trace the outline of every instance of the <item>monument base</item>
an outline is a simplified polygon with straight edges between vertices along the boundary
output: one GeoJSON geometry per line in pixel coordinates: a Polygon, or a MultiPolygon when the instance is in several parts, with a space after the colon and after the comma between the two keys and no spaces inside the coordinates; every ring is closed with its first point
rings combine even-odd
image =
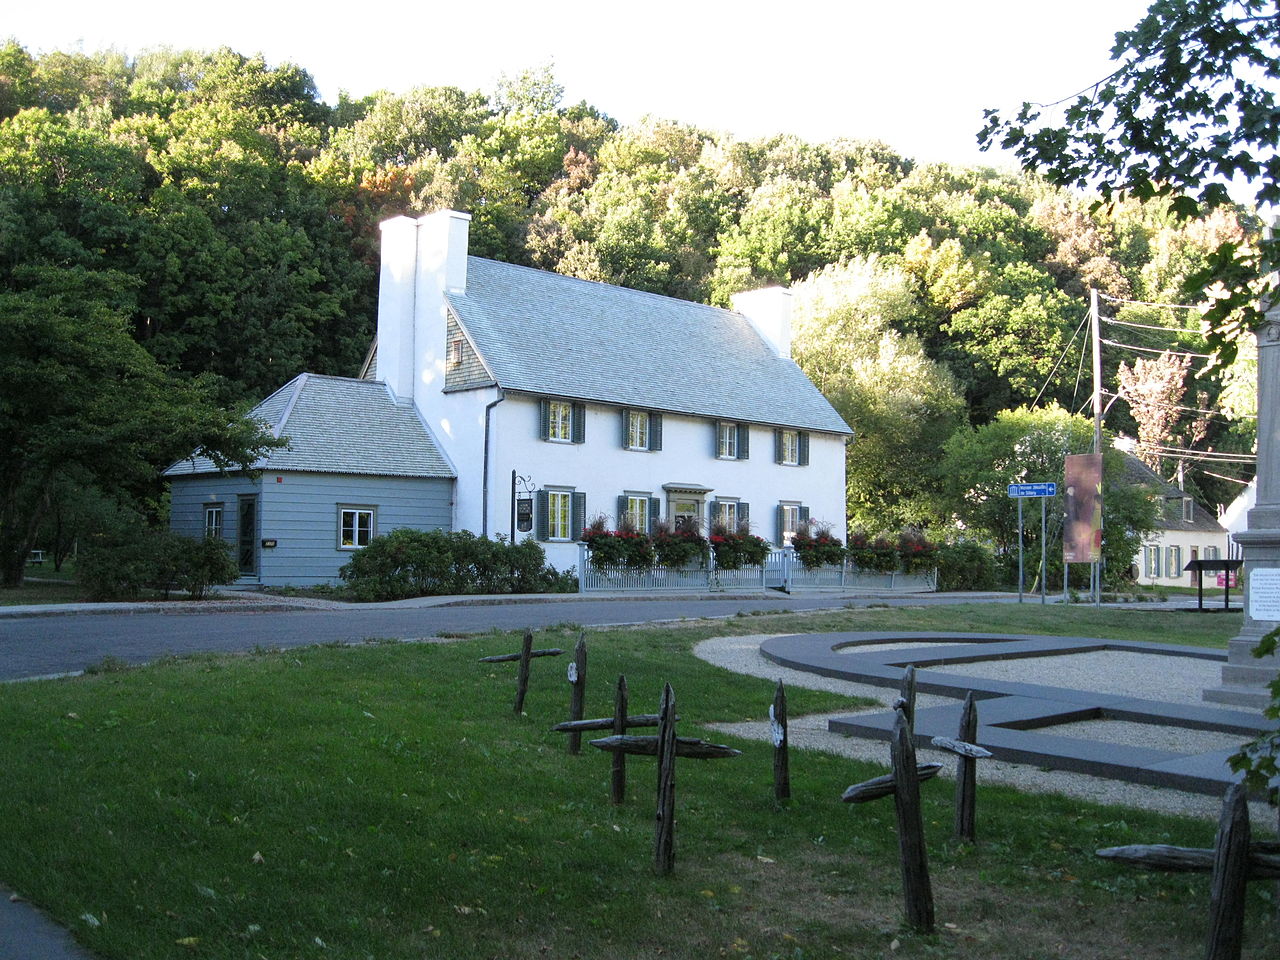
{"type": "MultiPolygon", "coordinates": [[[[1252,574],[1261,570],[1272,571],[1280,568],[1280,530],[1250,530],[1235,534],[1235,540],[1244,546],[1246,559],[1244,600],[1245,618],[1241,633],[1228,642],[1228,663],[1222,667],[1222,685],[1203,690],[1202,696],[1207,701],[1261,710],[1271,703],[1270,685],[1280,674],[1280,654],[1273,654],[1264,658],[1257,658],[1252,655],[1263,636],[1280,625],[1276,620],[1253,619],[1253,612],[1261,609],[1252,594],[1251,584],[1252,574]]],[[[1269,597],[1266,609],[1272,609],[1269,597]]],[[[1250,523],[1255,519],[1251,511],[1250,523]]]]}

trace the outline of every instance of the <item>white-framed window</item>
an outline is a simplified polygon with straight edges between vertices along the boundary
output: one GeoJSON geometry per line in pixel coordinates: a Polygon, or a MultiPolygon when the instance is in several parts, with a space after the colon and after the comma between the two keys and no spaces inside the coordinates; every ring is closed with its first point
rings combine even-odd
{"type": "Polygon", "coordinates": [[[779,523],[780,543],[789,545],[796,532],[799,530],[801,522],[801,504],[794,504],[784,503],[779,505],[779,523]]]}
{"type": "Polygon", "coordinates": [[[648,450],[650,446],[650,417],[647,411],[629,410],[627,424],[627,448],[634,450],[648,450]]]}
{"type": "Polygon", "coordinates": [[[1209,560],[1216,560],[1220,559],[1220,548],[1216,546],[1206,546],[1204,549],[1204,559],[1209,560]]]}
{"type": "Polygon", "coordinates": [[[552,400],[548,403],[548,440],[567,442],[571,441],[572,405],[568,401],[552,400]]]}
{"type": "Polygon", "coordinates": [[[625,511],[622,519],[635,530],[641,533],[648,533],[650,526],[650,496],[646,494],[637,494],[627,493],[625,497],[625,511]]]}
{"type": "Polygon", "coordinates": [[[375,509],[371,507],[356,507],[340,506],[338,512],[339,526],[338,549],[350,550],[359,549],[368,546],[374,535],[375,525],[375,509]]]}
{"type": "Polygon", "coordinates": [[[548,539],[566,541],[571,539],[572,519],[572,491],[564,490],[547,490],[547,529],[548,539]]]}
{"type": "Polygon", "coordinates": [[[781,463],[787,465],[798,465],[800,461],[800,451],[799,430],[781,430],[781,463]]]}
{"type": "Polygon", "coordinates": [[[1162,552],[1160,546],[1150,546],[1145,548],[1145,576],[1153,578],[1157,578],[1161,576],[1161,566],[1162,552]]]}
{"type": "Polygon", "coordinates": [[[1183,572],[1182,549],[1181,545],[1172,545],[1167,548],[1167,557],[1166,576],[1171,579],[1177,579],[1181,578],[1183,572]]]}
{"type": "Polygon", "coordinates": [[[204,530],[205,536],[219,539],[223,538],[224,504],[220,503],[206,504],[204,511],[204,530]]]}
{"type": "Polygon", "coordinates": [[[720,421],[717,426],[717,456],[722,459],[738,459],[738,424],[731,422],[720,421]]]}
{"type": "Polygon", "coordinates": [[[1182,517],[1185,522],[1191,522],[1194,518],[1194,503],[1193,498],[1185,497],[1182,500],[1182,517]]]}
{"type": "Polygon", "coordinates": [[[730,532],[736,532],[740,518],[739,503],[735,500],[723,500],[717,499],[715,503],[715,511],[714,522],[723,526],[730,532]]]}

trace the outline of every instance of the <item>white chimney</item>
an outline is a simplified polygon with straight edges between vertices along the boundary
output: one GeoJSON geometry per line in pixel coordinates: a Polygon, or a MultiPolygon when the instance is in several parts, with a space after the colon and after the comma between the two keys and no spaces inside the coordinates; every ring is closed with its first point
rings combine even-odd
{"type": "Polygon", "coordinates": [[[443,379],[447,317],[445,293],[465,293],[470,214],[443,209],[416,219],[396,217],[381,223],[382,240],[378,314],[378,375],[399,399],[415,398],[420,409],[426,409],[430,394],[439,391],[443,379]]]}
{"type": "Polygon", "coordinates": [[[745,316],[752,326],[780,358],[791,358],[791,321],[792,293],[783,287],[770,287],[751,291],[745,291],[731,296],[732,309],[745,316]]]}

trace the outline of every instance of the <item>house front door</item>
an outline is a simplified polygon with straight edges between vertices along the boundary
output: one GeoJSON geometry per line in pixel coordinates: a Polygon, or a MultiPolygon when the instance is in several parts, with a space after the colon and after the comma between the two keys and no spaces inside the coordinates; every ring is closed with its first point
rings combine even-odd
{"type": "Polygon", "coordinates": [[[700,533],[702,503],[698,499],[687,497],[672,497],[669,506],[669,514],[674,529],[678,531],[689,530],[700,533]]]}
{"type": "Polygon", "coordinates": [[[240,496],[238,503],[238,546],[237,555],[239,571],[242,576],[258,576],[258,497],[254,496],[240,496]]]}

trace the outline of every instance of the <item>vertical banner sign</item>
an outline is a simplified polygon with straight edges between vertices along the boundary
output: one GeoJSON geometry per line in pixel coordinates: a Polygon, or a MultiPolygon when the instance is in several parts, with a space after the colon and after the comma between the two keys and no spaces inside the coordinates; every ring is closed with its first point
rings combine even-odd
{"type": "Polygon", "coordinates": [[[1066,516],[1063,541],[1063,563],[1091,563],[1101,559],[1102,520],[1102,456],[1098,454],[1067,455],[1065,466],[1065,502],[1066,516]]]}

